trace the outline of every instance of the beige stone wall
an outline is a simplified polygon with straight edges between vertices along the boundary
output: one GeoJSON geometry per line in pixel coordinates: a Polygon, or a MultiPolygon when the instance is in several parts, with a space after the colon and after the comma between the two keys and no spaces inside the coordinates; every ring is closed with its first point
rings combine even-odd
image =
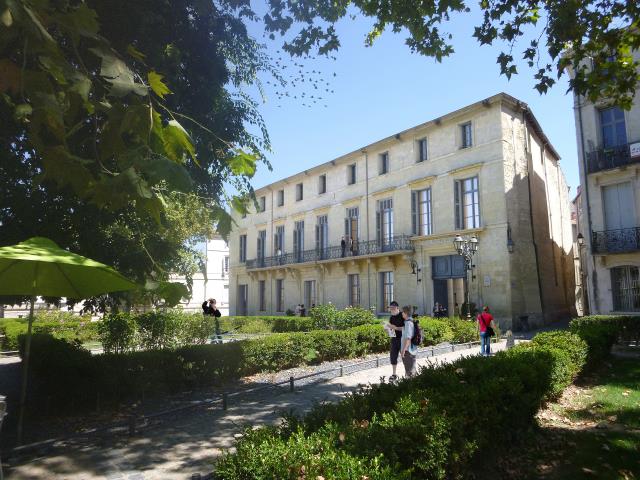
{"type": "MultiPolygon", "coordinates": [[[[231,236],[231,314],[235,313],[237,284],[249,284],[249,314],[258,314],[258,280],[266,280],[267,313],[275,314],[275,278],[285,279],[285,309],[304,302],[304,280],[316,280],[318,302],[346,306],[348,302],[347,276],[352,273],[360,273],[361,305],[379,310],[380,300],[379,272],[393,271],[395,298],[399,303],[419,306],[419,313],[431,313],[434,300],[431,262],[434,256],[455,254],[453,240],[457,234],[477,234],[480,244],[470,285],[470,300],[480,305],[488,304],[502,325],[509,328],[514,317],[524,314],[541,317],[542,309],[540,303],[528,194],[526,134],[516,106],[497,95],[483,104],[479,103],[379,142],[256,191],[257,197],[266,196],[266,212],[249,214],[245,219],[234,217],[238,225],[231,236]],[[376,239],[376,201],[393,198],[394,235],[411,235],[411,191],[429,187],[432,191],[433,235],[412,238],[414,253],[382,255],[368,259],[362,258],[288,266],[284,268],[247,271],[238,261],[238,236],[247,234],[247,259],[256,258],[257,231],[267,230],[266,256],[273,255],[273,235],[277,225],[285,225],[285,252],[292,252],[294,221],[305,221],[305,250],[315,247],[315,223],[318,215],[328,215],[330,245],[339,245],[343,234],[346,208],[358,206],[360,210],[360,240],[376,239]],[[479,182],[481,227],[471,231],[455,231],[454,181],[478,175],[479,182]],[[472,121],[473,147],[462,149],[460,124],[472,121]],[[428,139],[428,160],[418,164],[417,140],[428,139]],[[387,151],[390,159],[390,172],[379,175],[379,157],[387,151]],[[357,183],[347,186],[347,166],[353,163],[357,164],[357,183]],[[327,193],[318,194],[318,176],[327,174],[327,193]],[[295,184],[304,184],[304,201],[295,202],[295,184]],[[517,247],[512,255],[507,252],[508,228],[517,247]],[[279,208],[275,203],[279,189],[285,190],[285,205],[279,208]],[[421,271],[418,276],[411,274],[410,260],[416,261],[421,271]]],[[[453,314],[453,302],[463,303],[462,280],[451,280],[449,287],[449,311],[453,314]]],[[[543,230],[557,234],[563,221],[569,222],[569,215],[553,220],[553,229],[543,230]]],[[[557,169],[550,175],[558,185],[564,181],[557,169]]]]}

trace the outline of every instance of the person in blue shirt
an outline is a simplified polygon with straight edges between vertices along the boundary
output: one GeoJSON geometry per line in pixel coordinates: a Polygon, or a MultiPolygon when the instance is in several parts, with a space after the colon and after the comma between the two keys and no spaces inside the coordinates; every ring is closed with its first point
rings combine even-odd
{"type": "Polygon", "coordinates": [[[402,329],[401,344],[401,349],[400,353],[405,370],[405,375],[409,377],[414,375],[416,372],[416,358],[418,350],[418,346],[412,344],[411,340],[414,335],[415,327],[411,314],[412,310],[410,306],[404,306],[402,309],[402,314],[404,321],[404,328],[402,329]]]}

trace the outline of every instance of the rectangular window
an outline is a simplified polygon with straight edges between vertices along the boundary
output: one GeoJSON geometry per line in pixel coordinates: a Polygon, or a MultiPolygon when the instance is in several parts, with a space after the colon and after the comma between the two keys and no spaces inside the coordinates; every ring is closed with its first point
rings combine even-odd
{"type": "Polygon", "coordinates": [[[323,259],[327,258],[329,245],[328,224],[328,215],[317,216],[316,231],[316,249],[317,259],[323,259]]]}
{"type": "Polygon", "coordinates": [[[285,251],[285,229],[284,225],[276,226],[276,232],[274,235],[274,255],[279,256],[283,255],[285,251]]]}
{"type": "Polygon", "coordinates": [[[304,303],[306,311],[309,312],[310,308],[316,305],[317,301],[316,300],[316,280],[309,280],[304,282],[304,303]]]}
{"type": "Polygon", "coordinates": [[[265,257],[266,245],[266,230],[262,230],[258,232],[257,245],[257,258],[259,265],[263,266],[265,257]]]}
{"type": "Polygon", "coordinates": [[[379,245],[383,250],[393,242],[393,233],[394,229],[393,224],[393,203],[392,199],[387,199],[385,200],[378,201],[376,215],[376,220],[377,240],[379,245]]]}
{"type": "Polygon", "coordinates": [[[415,235],[432,235],[432,213],[431,188],[421,190],[412,192],[412,233],[415,235]]]}
{"type": "Polygon", "coordinates": [[[352,164],[347,167],[348,185],[352,185],[356,183],[356,178],[357,180],[356,173],[356,163],[352,164]]]}
{"type": "Polygon", "coordinates": [[[261,196],[259,199],[258,204],[258,212],[264,212],[266,209],[266,198],[265,196],[261,196]]]}
{"type": "Polygon", "coordinates": [[[625,145],[627,144],[626,124],[625,123],[624,111],[618,107],[612,107],[608,108],[602,109],[599,111],[602,136],[602,145],[604,149],[625,145]]]}
{"type": "Polygon", "coordinates": [[[244,263],[246,262],[247,252],[247,236],[246,234],[244,235],[240,235],[239,240],[239,261],[240,263],[244,263]]]}
{"type": "Polygon", "coordinates": [[[346,255],[347,251],[352,255],[356,255],[358,252],[359,230],[359,207],[346,208],[345,229],[345,242],[346,242],[344,255],[346,255]]]}
{"type": "Polygon", "coordinates": [[[359,274],[349,274],[348,279],[349,305],[354,306],[360,306],[360,281],[359,274]]]}
{"type": "Polygon", "coordinates": [[[417,161],[419,162],[423,162],[427,160],[427,138],[423,138],[417,141],[418,153],[418,157],[417,161]]]}
{"type": "Polygon", "coordinates": [[[460,126],[461,130],[461,148],[467,148],[473,146],[472,131],[472,122],[468,122],[460,126]]]}
{"type": "Polygon", "coordinates": [[[388,311],[390,303],[394,298],[393,272],[379,272],[380,281],[380,307],[382,307],[377,310],[380,312],[384,312],[388,311]]]}
{"type": "Polygon", "coordinates": [[[247,316],[248,312],[248,285],[244,284],[239,284],[238,287],[237,310],[237,314],[240,316],[247,316]]]}
{"type": "Polygon", "coordinates": [[[284,312],[284,279],[276,279],[276,312],[284,312]]]}
{"type": "Polygon", "coordinates": [[[296,221],[294,225],[293,238],[293,248],[295,261],[300,262],[304,259],[304,221],[296,221]]]}
{"type": "Polygon", "coordinates": [[[327,184],[326,183],[326,175],[320,175],[319,180],[319,189],[318,187],[319,194],[323,194],[326,193],[327,184]]]}
{"type": "Polygon", "coordinates": [[[611,269],[611,274],[613,301],[614,310],[620,312],[640,312],[640,271],[638,267],[634,266],[624,266],[611,269]]]}
{"type": "Polygon", "coordinates": [[[379,155],[379,174],[381,175],[385,174],[389,172],[389,154],[390,153],[386,152],[379,155]]]}
{"type": "Polygon", "coordinates": [[[259,283],[259,311],[263,312],[266,311],[266,281],[264,280],[260,280],[259,283]]]}
{"type": "Polygon", "coordinates": [[[229,270],[229,256],[225,256],[223,260],[222,271],[222,276],[225,276],[225,274],[228,274],[229,270]]]}
{"type": "Polygon", "coordinates": [[[280,206],[284,206],[284,190],[282,189],[277,191],[277,205],[280,206]]]}
{"type": "Polygon", "coordinates": [[[455,181],[455,203],[456,229],[468,229],[480,227],[479,194],[478,176],[462,180],[455,181]]]}
{"type": "Polygon", "coordinates": [[[300,183],[296,185],[296,201],[300,201],[303,200],[303,185],[304,184],[300,183]]]}

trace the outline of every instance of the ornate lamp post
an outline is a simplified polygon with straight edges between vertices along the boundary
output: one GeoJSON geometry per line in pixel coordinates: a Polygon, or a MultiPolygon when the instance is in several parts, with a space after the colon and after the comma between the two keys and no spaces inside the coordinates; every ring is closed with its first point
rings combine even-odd
{"type": "Polygon", "coordinates": [[[466,314],[467,320],[471,319],[469,299],[469,287],[468,272],[473,269],[472,261],[472,257],[478,250],[479,242],[476,236],[474,235],[470,238],[462,238],[459,234],[453,241],[457,253],[464,258],[465,264],[464,291],[465,300],[467,313],[466,314]]]}

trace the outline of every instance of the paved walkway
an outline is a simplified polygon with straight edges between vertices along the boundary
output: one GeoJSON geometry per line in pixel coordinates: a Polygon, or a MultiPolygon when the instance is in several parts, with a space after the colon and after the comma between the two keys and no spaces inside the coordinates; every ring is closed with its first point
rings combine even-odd
{"type": "MultiPolygon", "coordinates": [[[[7,473],[6,478],[13,480],[31,479],[115,480],[190,479],[193,473],[205,474],[211,472],[214,461],[224,449],[233,447],[235,436],[247,425],[261,425],[276,424],[281,418],[281,413],[291,411],[303,413],[319,402],[336,401],[360,385],[379,383],[383,376],[388,378],[391,372],[389,365],[357,372],[320,383],[305,386],[292,393],[285,389],[265,392],[261,398],[230,402],[227,412],[218,407],[200,407],[179,413],[146,428],[132,439],[124,435],[84,438],[60,442],[42,456],[13,466],[7,473]]],[[[479,349],[474,348],[417,360],[419,366],[447,363],[463,356],[477,355],[479,349]]],[[[492,347],[494,351],[505,349],[504,341],[492,347]]],[[[399,364],[399,373],[404,371],[399,364]]]]}

